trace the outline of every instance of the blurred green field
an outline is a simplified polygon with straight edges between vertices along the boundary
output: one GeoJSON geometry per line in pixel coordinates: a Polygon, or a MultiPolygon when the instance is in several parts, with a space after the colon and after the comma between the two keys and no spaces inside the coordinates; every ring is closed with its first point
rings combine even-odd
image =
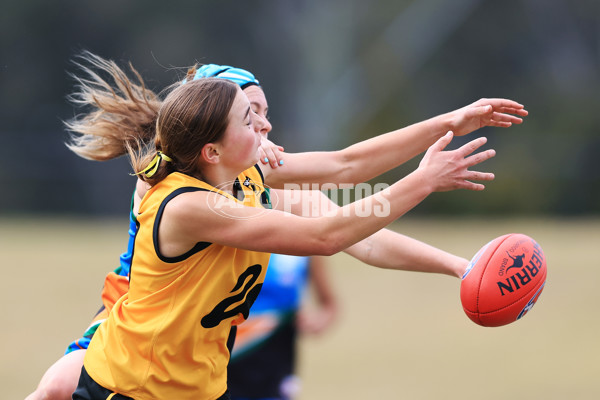
{"type": "MultiPolygon", "coordinates": [[[[596,246],[600,246],[600,219],[544,219],[442,220],[405,219],[392,228],[469,259],[487,241],[504,233],[521,232],[532,236],[542,245],[548,260],[547,284],[536,306],[524,319],[505,327],[484,329],[472,323],[461,311],[459,296],[459,281],[450,277],[373,269],[343,254],[331,257],[331,273],[343,308],[341,316],[333,328],[322,336],[302,338],[299,372],[304,381],[301,400],[386,398],[395,399],[591,399],[600,398],[600,320],[597,308],[600,303],[600,267],[596,246]]],[[[61,356],[67,343],[80,335],[99,306],[99,295],[104,275],[117,265],[118,255],[124,250],[127,238],[127,220],[23,219],[0,219],[0,249],[3,277],[0,281],[0,302],[2,306],[1,355],[0,376],[4,399],[22,399],[34,388],[47,367],[61,356]]]]}

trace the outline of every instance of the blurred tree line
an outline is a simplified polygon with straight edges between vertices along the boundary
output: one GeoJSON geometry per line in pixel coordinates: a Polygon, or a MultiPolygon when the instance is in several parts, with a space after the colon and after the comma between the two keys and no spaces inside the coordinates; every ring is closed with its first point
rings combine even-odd
{"type": "MultiPolygon", "coordinates": [[[[130,60],[156,92],[181,77],[187,67],[195,62],[229,64],[255,72],[267,94],[274,131],[270,135],[290,152],[339,149],[360,140],[407,125],[465,105],[483,97],[507,97],[525,104],[530,113],[523,125],[504,130],[489,127],[478,132],[486,136],[498,155],[483,165],[498,176],[483,193],[457,192],[432,195],[413,212],[417,214],[597,214],[600,210],[600,3],[596,0],[508,0],[500,2],[488,0],[344,0],[171,1],[138,0],[91,2],[57,0],[52,2],[4,0],[0,17],[0,107],[2,147],[0,151],[0,214],[73,214],[126,215],[134,181],[126,159],[97,163],[77,158],[64,145],[67,135],[61,123],[79,113],[65,99],[73,89],[73,57],[85,49],[125,66],[130,60]]],[[[419,158],[376,180],[391,183],[418,166],[419,158]]],[[[457,138],[451,146],[458,147],[467,139],[457,138]]]]}

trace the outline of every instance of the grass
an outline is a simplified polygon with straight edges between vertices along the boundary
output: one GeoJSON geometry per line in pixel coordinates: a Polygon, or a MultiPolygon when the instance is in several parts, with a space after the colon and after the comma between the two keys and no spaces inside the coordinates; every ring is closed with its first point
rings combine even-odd
{"type": "MultiPolygon", "coordinates": [[[[600,398],[600,366],[600,321],[598,317],[600,269],[596,248],[600,243],[600,219],[548,219],[440,220],[412,219],[399,220],[392,228],[469,259],[487,241],[504,233],[521,232],[532,236],[541,244],[548,260],[547,284],[537,304],[524,319],[505,327],[485,328],[474,325],[462,312],[459,297],[460,281],[452,277],[382,270],[367,266],[342,253],[329,258],[330,272],[343,307],[341,317],[323,336],[301,338],[299,372],[303,380],[302,400],[397,398],[408,399],[525,399],[600,398]]],[[[0,253],[3,259],[3,278],[0,282],[3,328],[0,332],[2,361],[0,372],[6,398],[23,398],[34,389],[46,368],[61,356],[68,342],[80,336],[99,306],[99,296],[104,275],[117,266],[118,256],[125,248],[127,237],[127,220],[55,219],[6,219],[0,219],[0,253]]]]}

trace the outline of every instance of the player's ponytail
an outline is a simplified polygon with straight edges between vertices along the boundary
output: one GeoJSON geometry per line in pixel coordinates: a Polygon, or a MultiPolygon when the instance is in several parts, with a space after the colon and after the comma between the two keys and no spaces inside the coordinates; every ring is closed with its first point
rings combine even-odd
{"type": "Polygon", "coordinates": [[[129,67],[135,78],[131,79],[113,61],[104,59],[89,52],[83,52],[76,63],[83,73],[83,77],[72,75],[78,83],[77,90],[68,98],[77,106],[91,108],[87,112],[66,123],[66,127],[71,133],[70,142],[66,145],[78,155],[88,159],[102,161],[128,154],[135,174],[152,186],[174,171],[197,177],[202,177],[199,160],[204,144],[217,142],[222,138],[228,123],[229,112],[239,89],[235,83],[225,79],[206,78],[176,83],[167,88],[164,101],[146,87],[140,75],[130,63],[129,67]]]}
{"type": "Polygon", "coordinates": [[[87,110],[64,124],[71,134],[67,147],[83,158],[100,161],[109,160],[128,153],[139,152],[146,146],[150,144],[155,136],[155,127],[156,119],[161,102],[157,95],[146,87],[140,74],[129,64],[134,79],[130,79],[127,74],[112,61],[104,59],[85,50],[76,60],[75,65],[82,71],[82,76],[71,75],[77,82],[76,91],[67,98],[75,105],[87,110]]]}

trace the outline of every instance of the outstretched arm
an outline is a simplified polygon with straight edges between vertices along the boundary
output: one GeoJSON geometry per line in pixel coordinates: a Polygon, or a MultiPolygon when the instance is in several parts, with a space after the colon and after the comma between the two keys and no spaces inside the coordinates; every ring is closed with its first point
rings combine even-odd
{"type": "MultiPolygon", "coordinates": [[[[466,269],[468,260],[437,248],[420,241],[385,228],[361,241],[347,248],[344,252],[369,265],[381,268],[408,271],[443,274],[460,278],[466,269]]],[[[292,195],[283,190],[274,190],[271,197],[281,201],[280,207],[286,199],[293,199],[292,205],[287,204],[287,211],[300,215],[315,217],[328,214],[340,207],[320,191],[300,191],[292,195]]]]}
{"type": "Polygon", "coordinates": [[[449,131],[453,131],[456,136],[465,135],[484,126],[507,127],[522,123],[522,118],[528,114],[523,105],[509,99],[481,99],[471,104],[459,109],[358,143],[339,151],[326,152],[282,153],[279,158],[284,162],[283,167],[273,169],[266,166],[263,169],[266,181],[271,187],[282,188],[285,183],[314,183],[318,184],[331,183],[355,184],[364,182],[400,165],[426,150],[431,145],[449,131]]]}
{"type": "Polygon", "coordinates": [[[387,229],[382,229],[364,240],[346,249],[345,252],[369,265],[382,268],[416,272],[437,273],[461,278],[467,268],[468,260],[462,257],[457,256],[422,242],[387,229]]]}
{"type": "Polygon", "coordinates": [[[472,167],[494,156],[493,149],[472,154],[486,142],[486,138],[478,138],[453,151],[443,151],[453,138],[449,132],[428,149],[417,170],[384,190],[344,206],[325,216],[310,218],[286,214],[279,211],[243,206],[218,194],[204,191],[183,193],[170,200],[166,206],[159,226],[158,243],[164,256],[171,257],[183,254],[199,242],[206,242],[257,251],[296,255],[331,255],[343,250],[375,233],[406,213],[432,193],[458,189],[483,190],[485,186],[470,181],[488,181],[494,178],[493,174],[468,170],[472,167]]]}

